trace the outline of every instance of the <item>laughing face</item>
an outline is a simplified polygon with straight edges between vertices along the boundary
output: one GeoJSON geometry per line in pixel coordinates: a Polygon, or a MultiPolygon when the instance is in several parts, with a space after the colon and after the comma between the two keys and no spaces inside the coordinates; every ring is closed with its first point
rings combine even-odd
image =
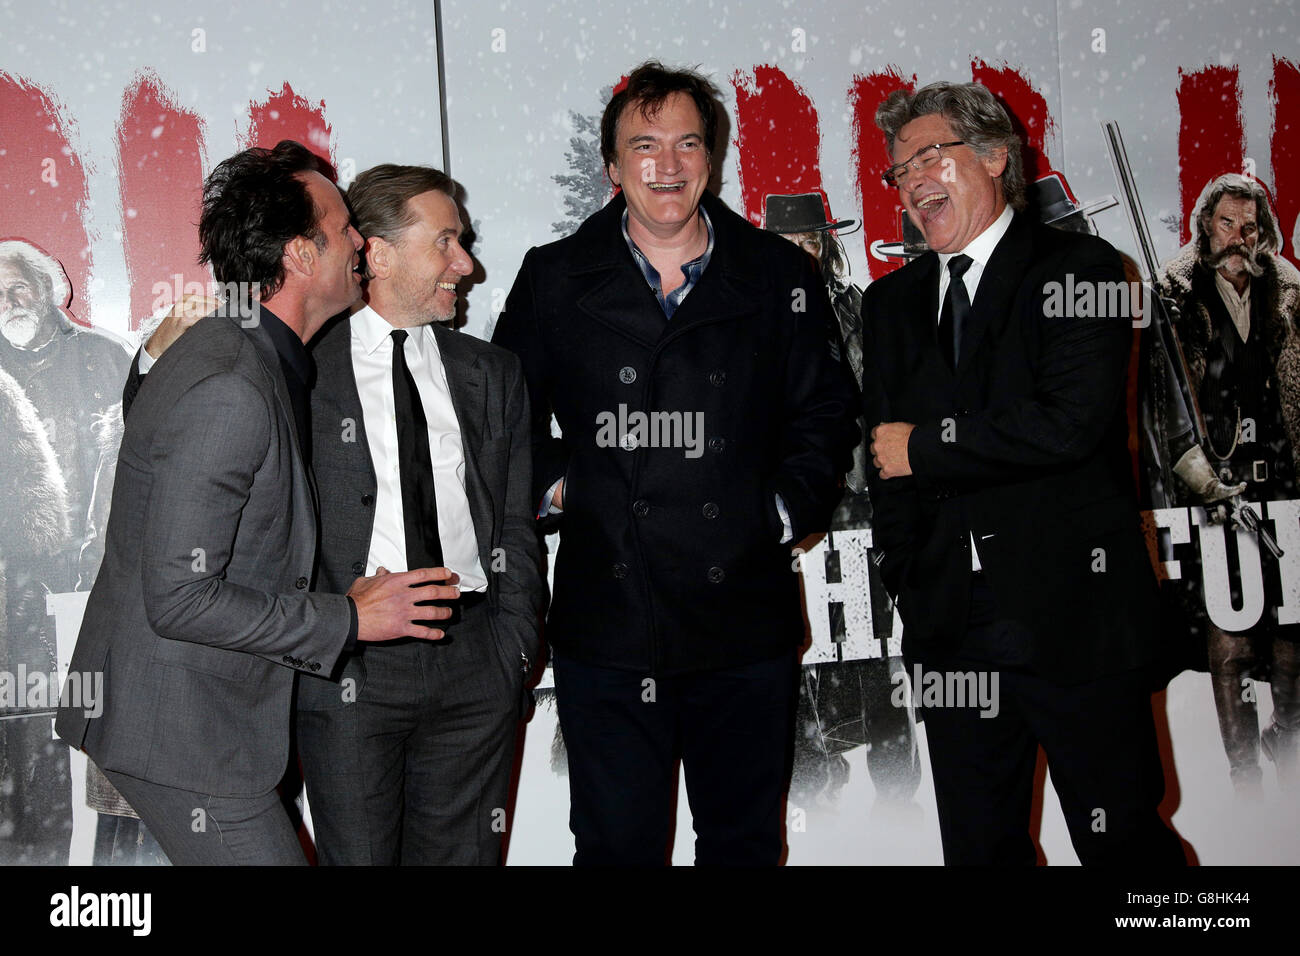
{"type": "Polygon", "coordinates": [[[383,316],[398,327],[409,327],[434,321],[447,322],[455,319],[458,283],[473,270],[473,262],[460,243],[462,224],[459,209],[451,197],[440,191],[432,190],[410,198],[407,205],[415,220],[392,246],[392,268],[389,276],[392,286],[391,306],[383,316]]]}
{"type": "MultiPolygon", "coordinates": [[[[1005,206],[999,177],[1006,167],[1006,149],[997,149],[988,157],[981,157],[970,145],[944,147],[941,160],[921,170],[909,170],[899,189],[904,207],[932,250],[939,253],[956,253],[963,249],[997,219],[1005,206]]],[[[903,126],[896,137],[892,153],[893,163],[901,163],[925,146],[960,140],[942,114],[930,114],[918,118],[903,126]]]]}
{"type": "Polygon", "coordinates": [[[638,230],[662,239],[670,239],[692,223],[710,174],[710,159],[704,142],[703,125],[699,112],[689,95],[678,92],[670,95],[657,113],[645,115],[637,104],[629,104],[619,117],[616,128],[616,159],[607,166],[612,182],[623,189],[630,215],[629,229],[635,240],[638,230]]]}

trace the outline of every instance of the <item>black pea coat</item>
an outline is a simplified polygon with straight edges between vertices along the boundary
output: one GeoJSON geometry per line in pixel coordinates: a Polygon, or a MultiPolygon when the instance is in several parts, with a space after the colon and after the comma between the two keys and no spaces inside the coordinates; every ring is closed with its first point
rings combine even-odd
{"type": "Polygon", "coordinates": [[[840,354],[838,329],[813,260],[787,240],[755,228],[707,192],[701,201],[714,227],[715,245],[708,267],[671,320],[667,320],[620,233],[626,202],[620,194],[567,238],[528,251],[493,338],[522,358],[533,413],[534,496],[539,505],[547,489],[564,477],[563,512],[546,637],[563,655],[598,666],[665,674],[743,665],[794,650],[804,638],[797,569],[774,499],[779,493],[788,512],[795,542],[828,526],[856,432],[857,393],[840,354]],[[638,431],[636,413],[650,413],[649,427],[638,431]],[[550,436],[553,412],[563,437],[550,436]]]}
{"type": "Polygon", "coordinates": [[[945,363],[937,346],[938,256],[930,252],[871,285],[863,296],[866,427],[888,420],[916,423],[908,445],[913,476],[881,480],[873,469],[874,541],[885,553],[881,571],[904,623],[904,654],[909,662],[940,667],[965,634],[969,604],[972,532],[1001,614],[1027,625],[1033,635],[1032,666],[1039,675],[1066,685],[1142,666],[1156,654],[1155,581],[1135,505],[1124,398],[1133,331],[1129,314],[1080,314],[1102,310],[1065,296],[1065,290],[1125,279],[1117,252],[1101,239],[1039,226],[1017,213],[982,274],[955,373],[945,363]]]}

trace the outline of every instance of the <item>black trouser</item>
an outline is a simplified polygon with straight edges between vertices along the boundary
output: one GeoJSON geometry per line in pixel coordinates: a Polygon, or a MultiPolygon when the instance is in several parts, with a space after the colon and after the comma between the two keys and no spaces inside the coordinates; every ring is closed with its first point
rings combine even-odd
{"type": "Polygon", "coordinates": [[[996,601],[978,574],[972,596],[973,621],[958,657],[937,671],[983,674],[988,688],[997,674],[996,706],[926,707],[924,713],[946,864],[1034,864],[1036,854],[1029,827],[1037,749],[1042,745],[1076,853],[1084,865],[1124,864],[1185,865],[1181,842],[1157,814],[1164,792],[1164,776],[1156,741],[1148,676],[1139,670],[1117,673],[1077,685],[1059,685],[1034,675],[1025,667],[1033,637],[1021,625],[995,617],[996,601]]]}
{"type": "Polygon", "coordinates": [[[775,865],[781,860],[784,842],[783,800],[789,779],[797,669],[795,652],[770,660],[733,668],[659,678],[580,663],[556,654],[554,669],[558,711],[568,756],[571,800],[570,824],[576,840],[575,865],[664,865],[674,820],[675,760],[681,759],[695,832],[697,865],[775,865]]]}
{"type": "Polygon", "coordinates": [[[351,699],[330,710],[298,710],[298,740],[320,863],[326,865],[498,865],[506,823],[506,806],[519,717],[521,675],[506,676],[497,648],[488,604],[465,602],[460,620],[444,626],[449,638],[436,642],[412,640],[370,645],[364,649],[365,680],[351,699]]]}

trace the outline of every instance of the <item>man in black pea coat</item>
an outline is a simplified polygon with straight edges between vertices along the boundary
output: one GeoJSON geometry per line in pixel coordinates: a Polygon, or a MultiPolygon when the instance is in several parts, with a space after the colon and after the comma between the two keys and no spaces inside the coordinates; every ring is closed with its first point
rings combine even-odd
{"type": "Polygon", "coordinates": [[[1123,398],[1132,333],[1128,314],[1106,314],[1103,283],[1124,281],[1119,256],[1100,239],[1041,227],[1020,211],[1025,190],[1016,136],[1005,111],[982,85],[936,83],[917,92],[895,91],[876,112],[895,164],[885,173],[932,251],[870,286],[864,297],[864,394],[877,476],[871,485],[882,574],[904,623],[903,650],[924,711],[946,863],[1033,863],[1036,855],[1028,830],[1037,747],[1043,745],[1076,851],[1083,863],[1181,863],[1181,844],[1156,814],[1165,787],[1154,734],[1145,666],[1155,656],[1154,579],[1139,529],[1132,487],[1123,398]]]}
{"type": "Polygon", "coordinates": [[[534,418],[534,483],[540,516],[557,515],[561,535],[546,637],[555,650],[556,699],[569,757],[575,863],[663,864],[672,821],[674,761],[682,759],[697,837],[698,863],[777,863],[782,851],[782,797],[788,779],[797,655],[804,634],[792,543],[827,527],[854,437],[855,390],[839,355],[836,324],[811,260],[783,239],[754,228],[705,191],[716,133],[715,90],[702,76],[649,63],[635,70],[602,118],[602,150],[610,177],[623,191],[568,238],[528,252],[493,338],[522,357],[534,418]],[[552,412],[564,437],[549,437],[552,412]]]}

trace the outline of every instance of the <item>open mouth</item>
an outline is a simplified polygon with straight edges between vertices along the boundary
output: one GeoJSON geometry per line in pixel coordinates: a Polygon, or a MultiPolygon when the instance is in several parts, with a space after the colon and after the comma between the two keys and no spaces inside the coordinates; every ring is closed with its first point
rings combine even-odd
{"type": "Polygon", "coordinates": [[[651,192],[661,193],[674,193],[682,191],[686,185],[684,181],[670,183],[664,183],[652,182],[646,183],[651,192]]]}
{"type": "Polygon", "coordinates": [[[436,283],[437,288],[455,293],[457,289],[457,283],[455,282],[440,281],[436,283]]]}
{"type": "Polygon", "coordinates": [[[933,193],[924,197],[915,203],[915,207],[927,221],[937,215],[947,203],[948,199],[947,193],[933,193]]]}

